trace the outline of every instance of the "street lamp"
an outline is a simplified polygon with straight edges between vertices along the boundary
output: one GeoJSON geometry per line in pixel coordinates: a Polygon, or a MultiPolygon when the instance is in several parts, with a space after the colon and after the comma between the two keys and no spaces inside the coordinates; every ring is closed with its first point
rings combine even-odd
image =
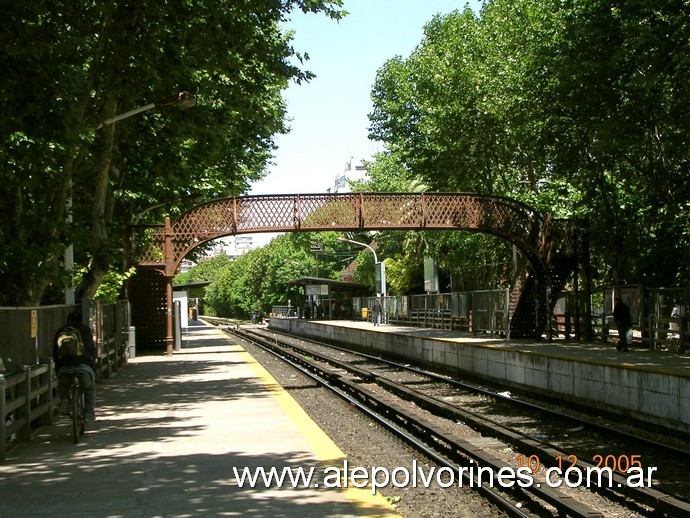
{"type": "Polygon", "coordinates": [[[348,242],[364,247],[368,248],[373,254],[375,262],[375,273],[379,274],[378,276],[381,282],[377,282],[377,291],[380,287],[380,292],[377,292],[377,296],[381,295],[385,296],[386,292],[385,263],[379,263],[378,258],[376,252],[373,247],[367,244],[342,237],[338,237],[338,241],[343,242],[348,242]]]}
{"type": "Polygon", "coordinates": [[[142,211],[134,218],[132,224],[131,222],[131,226],[137,226],[142,217],[147,213],[158,208],[165,206],[168,202],[163,202],[148,207],[142,211]]]}
{"type": "MultiPolygon", "coordinates": [[[[162,202],[150,206],[138,213],[135,218],[134,217],[130,226],[135,227],[137,226],[144,215],[151,211],[163,207],[170,202],[162,202]]],[[[206,198],[202,195],[198,195],[189,199],[185,206],[190,205],[195,205],[203,201],[206,198]]]]}
{"type": "Polygon", "coordinates": [[[303,275],[308,275],[309,271],[309,266],[301,262],[296,261],[288,259],[284,259],[283,263],[286,265],[294,265],[299,267],[299,272],[303,272],[301,271],[307,272],[303,275]]]}
{"type": "Polygon", "coordinates": [[[100,124],[98,125],[96,129],[100,129],[104,126],[111,124],[157,107],[170,106],[174,106],[183,111],[196,105],[196,99],[194,94],[184,91],[172,97],[153,103],[148,104],[134,109],[105,120],[100,124]]]}
{"type": "Polygon", "coordinates": [[[373,253],[374,257],[375,263],[378,264],[378,260],[376,252],[373,247],[367,244],[342,237],[337,237],[338,241],[343,242],[348,242],[362,246],[367,248],[373,253]]]}

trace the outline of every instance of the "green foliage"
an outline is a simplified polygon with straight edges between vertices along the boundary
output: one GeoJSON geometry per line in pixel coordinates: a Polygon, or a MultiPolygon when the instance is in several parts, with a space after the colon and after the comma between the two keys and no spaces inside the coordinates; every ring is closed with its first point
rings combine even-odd
{"type": "Polygon", "coordinates": [[[208,281],[213,281],[221,270],[228,266],[230,259],[225,255],[218,256],[201,260],[197,265],[185,272],[177,275],[173,280],[173,284],[181,284],[208,281]]]}
{"type": "MultiPolygon", "coordinates": [[[[94,296],[94,300],[100,300],[106,304],[111,304],[122,298],[125,282],[136,273],[136,269],[132,268],[123,274],[116,271],[112,270],[105,274],[94,296]]],[[[81,283],[81,278],[84,274],[83,270],[75,274],[75,284],[78,285],[81,283]]]]}
{"type": "Polygon", "coordinates": [[[338,235],[333,232],[318,233],[286,234],[273,239],[263,248],[255,249],[231,261],[219,258],[202,262],[187,272],[185,277],[178,276],[176,280],[190,282],[184,279],[196,279],[213,280],[212,284],[207,287],[204,298],[205,306],[210,313],[220,316],[247,317],[253,309],[258,309],[264,314],[268,314],[274,305],[287,305],[289,300],[292,306],[300,306],[304,300],[304,288],[285,283],[301,277],[314,277],[316,273],[316,257],[310,250],[312,240],[317,240],[323,244],[323,252],[318,254],[319,277],[337,279],[344,266],[339,255],[340,244],[337,240],[338,235]],[[212,276],[206,273],[211,269],[206,263],[215,262],[212,276]]]}
{"type": "MultiPolygon", "coordinates": [[[[688,266],[690,227],[688,223],[690,106],[687,102],[690,86],[690,7],[681,0],[659,3],[634,0],[614,5],[602,0],[495,0],[485,4],[479,16],[469,9],[434,18],[426,26],[423,40],[408,58],[393,57],[379,71],[372,92],[375,107],[370,117],[370,136],[385,143],[388,151],[374,158],[371,181],[357,184],[357,190],[396,190],[413,178],[435,191],[466,191],[511,196],[554,215],[587,222],[595,275],[601,284],[628,282],[650,285],[687,285],[690,281],[688,266]]],[[[435,239],[430,250],[449,268],[509,262],[510,249],[499,243],[461,235],[435,239]],[[491,255],[484,252],[487,245],[493,248],[491,255]]],[[[488,275],[498,282],[507,276],[499,269],[488,275]]]]}
{"type": "Polygon", "coordinates": [[[344,16],[341,0],[272,0],[253,2],[187,0],[183,2],[95,2],[57,0],[53,2],[22,2],[6,12],[0,37],[0,66],[3,72],[0,94],[0,209],[6,216],[0,222],[0,305],[36,304],[49,284],[58,290],[64,285],[63,254],[66,243],[74,243],[76,264],[87,269],[83,282],[86,295],[93,295],[104,273],[124,263],[120,253],[127,226],[146,214],[146,220],[161,223],[164,215],[176,216],[199,200],[245,193],[250,183],[262,177],[273,152],[275,135],[286,132],[285,105],[280,93],[291,81],[302,82],[314,76],[300,66],[307,56],[293,48],[290,34],[281,33],[280,23],[293,14],[321,12],[337,20],[344,16]],[[178,92],[187,91],[196,96],[196,107],[182,112],[173,107],[178,92]],[[152,103],[156,107],[113,124],[100,126],[106,119],[152,103]],[[71,223],[66,223],[68,199],[72,199],[71,223]]]}
{"type": "Polygon", "coordinates": [[[381,192],[414,192],[426,190],[420,187],[420,182],[412,176],[400,159],[399,155],[388,152],[383,152],[375,154],[373,161],[364,164],[367,169],[367,178],[363,180],[357,180],[349,182],[352,192],[362,192],[366,191],[381,192]]]}

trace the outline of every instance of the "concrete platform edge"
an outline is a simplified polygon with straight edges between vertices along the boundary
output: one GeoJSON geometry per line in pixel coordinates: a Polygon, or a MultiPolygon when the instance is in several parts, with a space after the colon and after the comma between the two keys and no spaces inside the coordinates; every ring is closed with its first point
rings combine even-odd
{"type": "MultiPolygon", "coordinates": [[[[326,467],[332,466],[333,459],[343,460],[347,457],[330,438],[311,418],[304,410],[273,377],[270,373],[253,358],[248,352],[244,351],[242,356],[259,379],[267,386],[272,388],[272,396],[305,438],[319,460],[326,467]]],[[[360,510],[376,510],[376,516],[383,517],[387,516],[394,517],[399,515],[392,509],[390,502],[379,492],[372,494],[370,486],[359,488],[349,485],[341,490],[349,502],[360,510]]]]}
{"type": "Polygon", "coordinates": [[[296,335],[353,345],[372,354],[382,354],[454,375],[470,374],[477,377],[496,381],[537,394],[547,394],[569,401],[684,433],[690,433],[690,358],[654,351],[633,351],[619,354],[613,345],[585,344],[566,346],[542,342],[512,341],[495,338],[477,338],[465,333],[432,329],[391,326],[373,327],[367,323],[351,321],[307,321],[299,319],[275,319],[270,322],[270,328],[296,335]]]}

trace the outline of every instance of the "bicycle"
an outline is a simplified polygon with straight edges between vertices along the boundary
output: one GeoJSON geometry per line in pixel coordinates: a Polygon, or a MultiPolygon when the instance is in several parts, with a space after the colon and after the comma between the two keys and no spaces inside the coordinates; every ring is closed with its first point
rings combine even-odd
{"type": "Polygon", "coordinates": [[[85,400],[84,387],[82,383],[82,375],[90,375],[89,371],[79,365],[74,367],[65,367],[61,369],[58,375],[59,377],[70,376],[71,380],[68,395],[69,409],[71,421],[71,430],[73,441],[76,445],[79,442],[80,438],[85,432],[85,400]]]}

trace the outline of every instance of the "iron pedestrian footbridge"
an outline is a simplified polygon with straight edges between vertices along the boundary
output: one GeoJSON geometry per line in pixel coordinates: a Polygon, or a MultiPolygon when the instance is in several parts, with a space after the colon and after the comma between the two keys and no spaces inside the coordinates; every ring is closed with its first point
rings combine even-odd
{"type": "MultiPolygon", "coordinates": [[[[147,240],[137,239],[138,244],[146,243],[147,247],[139,251],[138,270],[149,279],[145,284],[165,282],[168,319],[166,342],[170,353],[172,345],[171,331],[172,279],[184,257],[199,245],[218,238],[232,235],[267,232],[394,230],[464,230],[495,235],[515,245],[530,263],[530,280],[521,287],[522,298],[532,298],[523,305],[536,305],[537,309],[521,315],[518,302],[511,318],[511,330],[521,336],[524,325],[512,326],[513,318],[527,318],[527,334],[534,336],[546,320],[545,294],[547,288],[552,288],[553,232],[551,215],[537,212],[525,204],[509,198],[471,193],[337,193],[244,196],[223,198],[193,207],[174,221],[166,218],[165,224],[149,229],[147,240]]],[[[142,289],[154,294],[159,292],[151,286],[142,289]]]]}

